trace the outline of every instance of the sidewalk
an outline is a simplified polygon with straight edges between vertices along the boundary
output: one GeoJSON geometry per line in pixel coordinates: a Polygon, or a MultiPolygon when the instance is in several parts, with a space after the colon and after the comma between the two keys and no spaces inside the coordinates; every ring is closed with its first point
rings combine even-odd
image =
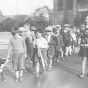
{"type": "MultiPolygon", "coordinates": [[[[31,67],[27,68],[27,72],[24,73],[24,81],[22,82],[15,83],[14,79],[15,77],[14,72],[11,66],[11,63],[8,64],[7,67],[4,68],[4,71],[5,79],[8,81],[4,82],[3,83],[0,79],[0,88],[88,88],[88,77],[86,76],[82,79],[78,77],[78,74],[82,73],[81,72],[81,60],[83,60],[79,57],[77,57],[77,54],[74,54],[74,55],[67,57],[65,61],[61,60],[60,59],[60,63],[58,63],[54,62],[51,71],[47,71],[45,76],[42,75],[42,69],[40,73],[40,77],[39,78],[35,78],[34,75],[35,74],[34,69],[36,68],[32,67],[34,68],[31,67]]],[[[6,51],[5,52],[6,54],[6,51]]]]}

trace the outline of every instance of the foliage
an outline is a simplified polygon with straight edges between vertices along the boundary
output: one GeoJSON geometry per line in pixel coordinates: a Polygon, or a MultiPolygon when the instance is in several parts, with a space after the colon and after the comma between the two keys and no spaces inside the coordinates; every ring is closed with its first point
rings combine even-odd
{"type": "Polygon", "coordinates": [[[32,16],[36,21],[46,21],[46,22],[50,20],[50,14],[51,10],[46,6],[43,7],[42,7],[35,9],[35,10],[32,16]]]}

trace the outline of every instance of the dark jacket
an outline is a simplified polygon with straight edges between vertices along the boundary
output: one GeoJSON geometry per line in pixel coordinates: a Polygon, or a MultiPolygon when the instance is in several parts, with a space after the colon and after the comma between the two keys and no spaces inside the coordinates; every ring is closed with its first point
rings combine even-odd
{"type": "Polygon", "coordinates": [[[54,37],[56,43],[55,47],[58,52],[62,47],[63,45],[63,38],[61,34],[60,34],[56,37],[54,37]]]}

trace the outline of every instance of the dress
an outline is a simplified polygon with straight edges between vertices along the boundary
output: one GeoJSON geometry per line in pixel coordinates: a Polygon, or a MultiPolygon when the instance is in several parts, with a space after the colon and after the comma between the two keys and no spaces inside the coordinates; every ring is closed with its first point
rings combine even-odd
{"type": "Polygon", "coordinates": [[[82,31],[81,34],[81,38],[80,51],[80,56],[83,57],[88,57],[88,30],[86,29],[82,31]]]}

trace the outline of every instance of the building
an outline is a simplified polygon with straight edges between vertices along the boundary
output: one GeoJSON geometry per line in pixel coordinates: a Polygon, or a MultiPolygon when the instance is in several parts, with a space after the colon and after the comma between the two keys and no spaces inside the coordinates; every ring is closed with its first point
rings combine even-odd
{"type": "Polygon", "coordinates": [[[74,25],[74,19],[78,20],[77,19],[79,20],[80,19],[82,23],[85,16],[88,12],[88,0],[54,0],[54,24],[63,24],[68,23],[72,25],[74,25]]]}

